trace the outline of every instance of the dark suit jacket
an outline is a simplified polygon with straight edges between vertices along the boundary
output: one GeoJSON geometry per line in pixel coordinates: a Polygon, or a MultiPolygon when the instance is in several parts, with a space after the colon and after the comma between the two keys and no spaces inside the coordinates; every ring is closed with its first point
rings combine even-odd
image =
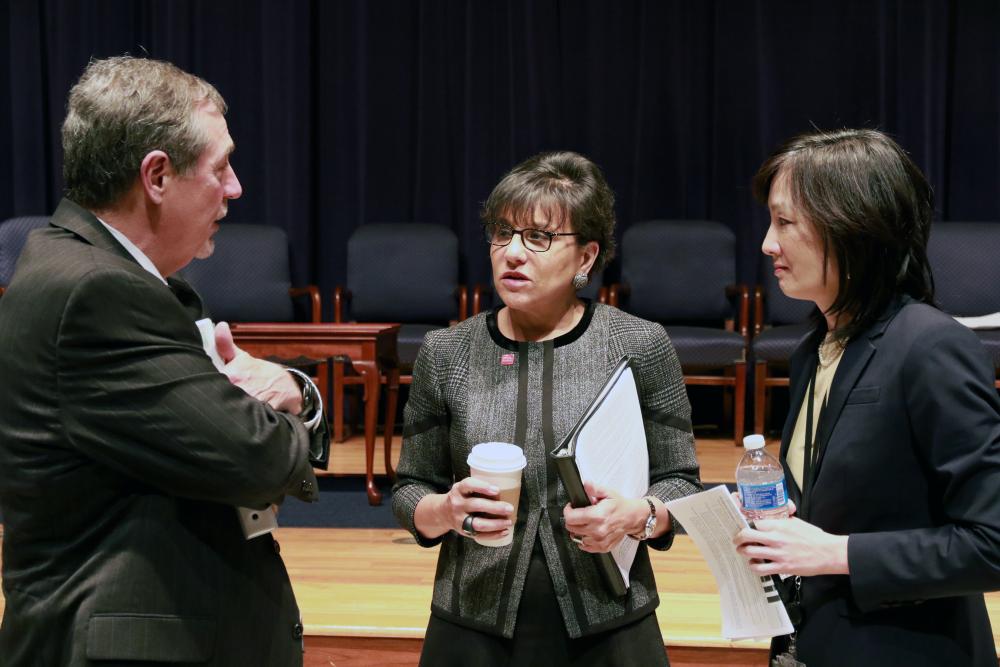
{"type": "MultiPolygon", "coordinates": [[[[821,454],[808,520],[828,532],[849,536],[849,575],[802,578],[804,620],[798,641],[800,657],[809,667],[879,665],[998,665],[982,591],[1000,589],[1000,409],[991,362],[974,334],[938,310],[905,297],[894,302],[880,321],[848,344],[835,375],[828,402],[816,431],[821,454]]],[[[791,359],[791,404],[782,439],[782,461],[816,361],[816,349],[824,331],[818,331],[798,349],[791,359]]],[[[785,465],[792,499],[801,507],[801,494],[785,465]]]]}
{"type": "Polygon", "coordinates": [[[7,602],[0,634],[0,660],[5,665],[81,665],[156,661],[216,665],[301,665],[301,618],[275,541],[269,536],[244,541],[233,506],[263,506],[288,494],[314,501],[317,487],[309,461],[310,446],[317,444],[298,418],[276,412],[229,383],[205,356],[194,321],[200,313],[200,299],[180,282],[170,281],[178,295],[138,265],[89,212],[64,199],[48,227],[30,235],[13,280],[0,302],[0,502],[3,514],[3,590],[7,602]]]}

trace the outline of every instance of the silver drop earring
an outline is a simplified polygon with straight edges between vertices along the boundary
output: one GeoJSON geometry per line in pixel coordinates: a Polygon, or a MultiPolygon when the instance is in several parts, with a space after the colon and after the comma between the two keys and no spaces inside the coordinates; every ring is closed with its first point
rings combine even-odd
{"type": "Polygon", "coordinates": [[[579,273],[574,276],[572,283],[575,290],[580,290],[588,285],[589,281],[587,274],[583,273],[579,273]]]}

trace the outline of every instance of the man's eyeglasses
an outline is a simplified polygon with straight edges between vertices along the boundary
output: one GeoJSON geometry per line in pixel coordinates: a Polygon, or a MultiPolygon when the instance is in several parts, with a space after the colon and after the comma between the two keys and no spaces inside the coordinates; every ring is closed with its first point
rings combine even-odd
{"type": "Polygon", "coordinates": [[[520,235],[523,246],[534,252],[544,252],[550,249],[553,238],[559,236],[576,236],[580,234],[575,232],[565,233],[555,233],[535,228],[517,229],[505,224],[495,223],[488,223],[483,226],[487,242],[494,246],[502,247],[510,244],[515,235],[520,235]]]}

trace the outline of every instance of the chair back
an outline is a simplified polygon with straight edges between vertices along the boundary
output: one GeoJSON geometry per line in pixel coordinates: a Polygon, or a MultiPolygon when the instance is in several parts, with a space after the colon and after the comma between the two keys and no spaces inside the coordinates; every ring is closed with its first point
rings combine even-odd
{"type": "Polygon", "coordinates": [[[49,225],[49,216],[23,216],[9,219],[0,223],[0,287],[6,287],[11,281],[18,258],[27,240],[28,235],[31,231],[49,225]]]}
{"type": "Polygon", "coordinates": [[[765,324],[776,326],[806,322],[815,308],[815,303],[811,301],[791,298],[784,295],[774,274],[773,262],[770,257],[763,255],[760,267],[760,284],[763,289],[765,314],[764,322],[756,324],[765,324]]]}
{"type": "Polygon", "coordinates": [[[975,316],[1000,312],[1000,222],[942,222],[932,226],[928,247],[928,256],[935,283],[935,298],[941,309],[950,314],[960,316],[975,316]]]}
{"type": "Polygon", "coordinates": [[[359,321],[382,321],[408,323],[447,323],[459,315],[455,296],[459,278],[459,260],[458,239],[452,230],[441,225],[422,223],[371,223],[359,227],[349,238],[347,248],[347,287],[351,294],[350,318],[359,321]]]}
{"type": "Polygon", "coordinates": [[[285,231],[279,227],[253,224],[223,223],[215,236],[215,250],[209,258],[194,260],[180,272],[182,277],[193,285],[200,295],[214,320],[233,322],[287,322],[295,320],[293,305],[289,292],[291,281],[288,239],[285,231]]]}
{"type": "Polygon", "coordinates": [[[726,287],[735,284],[735,236],[729,228],[719,222],[703,220],[652,220],[633,225],[624,232],[621,246],[622,280],[628,289],[627,310],[640,317],[658,322],[679,321],[720,322],[733,316],[733,308],[726,294],[726,287]]]}

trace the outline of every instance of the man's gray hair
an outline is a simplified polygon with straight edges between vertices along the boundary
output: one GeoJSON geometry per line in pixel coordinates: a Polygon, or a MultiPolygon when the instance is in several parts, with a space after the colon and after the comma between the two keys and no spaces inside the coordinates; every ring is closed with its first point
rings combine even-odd
{"type": "Polygon", "coordinates": [[[102,208],[114,204],[133,185],[143,159],[152,150],[162,150],[168,155],[175,170],[182,174],[194,166],[207,144],[207,138],[195,122],[195,110],[201,103],[212,103],[222,115],[227,112],[226,102],[211,84],[166,62],[126,56],[90,61],[70,93],[67,113],[62,129],[64,160],[63,171],[67,198],[87,208],[102,208]]]}

